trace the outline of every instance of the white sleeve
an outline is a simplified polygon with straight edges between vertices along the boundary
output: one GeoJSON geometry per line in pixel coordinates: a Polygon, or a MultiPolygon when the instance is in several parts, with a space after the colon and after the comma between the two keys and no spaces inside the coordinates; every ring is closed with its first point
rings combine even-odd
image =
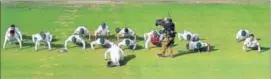
{"type": "Polygon", "coordinates": [[[124,29],[120,29],[122,30],[117,34],[123,34],[124,33],[124,29]]]}
{"type": "Polygon", "coordinates": [[[23,39],[22,34],[20,30],[16,27],[17,28],[15,28],[17,33],[19,34],[21,42],[23,39]]]}
{"type": "Polygon", "coordinates": [[[148,49],[149,42],[152,40],[150,39],[152,38],[148,37],[145,43],[145,48],[148,49]]]}
{"type": "Polygon", "coordinates": [[[75,29],[74,34],[77,34],[79,32],[80,28],[81,27],[79,27],[75,29]]]}
{"type": "Polygon", "coordinates": [[[86,32],[86,35],[90,34],[89,33],[89,32],[88,28],[84,26],[85,27],[83,27],[86,32]]]}
{"type": "Polygon", "coordinates": [[[123,45],[125,45],[125,40],[121,41],[118,45],[120,47],[123,45]]]}
{"type": "Polygon", "coordinates": [[[134,42],[133,49],[134,50],[135,50],[137,46],[136,42],[135,44],[134,42]]]}
{"type": "Polygon", "coordinates": [[[104,54],[105,61],[107,59],[107,55],[110,51],[110,48],[106,50],[104,54]]]}
{"type": "Polygon", "coordinates": [[[177,35],[180,41],[182,39],[181,36],[182,38],[182,33],[178,33],[177,35]]]}
{"type": "Polygon", "coordinates": [[[236,35],[236,39],[239,40],[240,38],[240,31],[238,31],[236,35]]]}
{"type": "Polygon", "coordinates": [[[98,40],[94,40],[96,41],[91,42],[91,47],[94,51],[94,45],[97,44],[98,40]]]}
{"type": "Polygon", "coordinates": [[[135,32],[131,29],[129,27],[129,33],[133,35],[135,35],[135,32]]]}
{"type": "Polygon", "coordinates": [[[11,29],[9,27],[6,31],[6,35],[5,33],[6,37],[11,29]]]}
{"type": "Polygon", "coordinates": [[[32,40],[34,44],[36,40],[34,39],[36,38],[35,33],[33,36],[32,34],[32,40]]]}
{"type": "Polygon", "coordinates": [[[118,48],[120,49],[121,57],[121,58],[119,59],[124,60],[125,55],[122,49],[118,48]]]}
{"type": "Polygon", "coordinates": [[[64,48],[67,49],[67,43],[71,41],[72,36],[68,37],[65,41],[64,48]]]}

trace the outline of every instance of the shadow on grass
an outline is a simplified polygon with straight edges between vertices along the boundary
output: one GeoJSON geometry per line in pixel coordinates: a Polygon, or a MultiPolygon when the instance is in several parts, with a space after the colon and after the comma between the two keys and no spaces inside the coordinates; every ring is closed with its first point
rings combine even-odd
{"type": "Polygon", "coordinates": [[[51,43],[52,42],[56,42],[60,40],[55,37],[57,36],[53,36],[51,43]]]}
{"type": "Polygon", "coordinates": [[[27,40],[25,41],[30,40],[32,41],[32,36],[24,35],[23,36],[22,34],[23,40],[27,40]]]}
{"type": "Polygon", "coordinates": [[[137,40],[138,42],[141,41],[145,41],[144,38],[144,37],[137,36],[137,40]]]}
{"type": "Polygon", "coordinates": [[[201,52],[199,52],[195,50],[190,50],[182,51],[178,51],[178,53],[173,56],[174,58],[180,56],[191,54],[198,53],[209,53],[214,51],[218,51],[220,49],[215,49],[215,46],[211,46],[211,48],[209,52],[208,52],[205,50],[201,50],[201,52]]]}
{"type": "Polygon", "coordinates": [[[124,61],[122,61],[120,62],[120,66],[124,66],[130,61],[135,58],[137,57],[134,55],[128,55],[124,57],[124,61]]]}
{"type": "Polygon", "coordinates": [[[136,49],[134,50],[139,50],[144,49],[144,47],[140,45],[137,45],[136,49]]]}
{"type": "Polygon", "coordinates": [[[29,42],[25,43],[25,41],[22,45],[24,50],[25,49],[31,48],[35,46],[35,44],[31,42],[32,43],[29,42]]]}
{"type": "Polygon", "coordinates": [[[270,47],[261,47],[261,52],[264,52],[270,50],[270,47]]]}

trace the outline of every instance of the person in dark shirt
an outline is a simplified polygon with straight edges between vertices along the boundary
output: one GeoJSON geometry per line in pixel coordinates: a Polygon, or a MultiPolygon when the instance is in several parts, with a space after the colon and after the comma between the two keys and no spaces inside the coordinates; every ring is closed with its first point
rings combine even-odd
{"type": "Polygon", "coordinates": [[[173,54],[172,47],[174,43],[175,33],[176,35],[175,29],[175,25],[172,20],[171,18],[166,18],[164,19],[156,20],[156,25],[159,26],[163,26],[164,30],[164,34],[165,34],[164,38],[162,42],[162,49],[160,53],[157,55],[160,57],[165,57],[165,53],[167,49],[169,52],[169,56],[172,57],[173,57],[173,54]]]}

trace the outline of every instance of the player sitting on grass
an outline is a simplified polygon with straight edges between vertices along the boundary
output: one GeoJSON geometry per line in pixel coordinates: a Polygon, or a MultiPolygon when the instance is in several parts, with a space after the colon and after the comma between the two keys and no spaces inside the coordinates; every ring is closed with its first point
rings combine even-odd
{"type": "Polygon", "coordinates": [[[211,49],[211,48],[210,44],[199,41],[190,41],[186,46],[186,47],[188,51],[199,52],[207,51],[208,53],[211,49]]]}
{"type": "Polygon", "coordinates": [[[124,46],[125,46],[131,49],[135,50],[137,46],[136,42],[130,39],[125,38],[125,39],[122,40],[118,45],[119,47],[124,46]]]}
{"type": "Polygon", "coordinates": [[[22,47],[22,35],[18,28],[16,27],[14,26],[16,25],[11,25],[7,30],[5,35],[4,44],[3,42],[3,47],[5,50],[5,46],[8,41],[10,43],[8,44],[17,43],[18,42],[20,46],[20,50],[22,47]]]}
{"type": "Polygon", "coordinates": [[[250,35],[250,32],[249,31],[245,29],[242,29],[238,31],[236,35],[236,39],[238,42],[243,41],[250,35]]]}
{"type": "Polygon", "coordinates": [[[156,31],[152,31],[148,33],[145,33],[144,36],[145,41],[146,40],[145,44],[145,48],[148,49],[148,46],[150,42],[154,45],[156,46],[160,46],[163,38],[163,34],[162,31],[154,30],[156,31]]]}
{"type": "Polygon", "coordinates": [[[110,46],[110,45],[112,42],[103,38],[98,38],[98,39],[90,43],[92,49],[94,50],[94,45],[103,45],[101,46],[106,47],[110,46]]]}
{"type": "Polygon", "coordinates": [[[116,28],[117,38],[117,39],[119,42],[121,37],[124,38],[134,39],[132,40],[136,41],[136,34],[132,29],[125,27],[127,28],[119,29],[121,28],[116,28]]]}
{"type": "Polygon", "coordinates": [[[91,36],[89,33],[90,33],[88,29],[84,26],[78,26],[74,32],[73,34],[78,35],[81,37],[85,37],[83,38],[88,37],[89,41],[91,36]]]}
{"type": "Polygon", "coordinates": [[[247,52],[247,51],[252,50],[258,50],[258,52],[261,52],[261,49],[260,44],[256,38],[256,36],[255,38],[253,34],[250,34],[248,38],[245,39],[243,47],[243,50],[247,52]]]}
{"type": "Polygon", "coordinates": [[[193,41],[198,41],[199,39],[199,35],[197,34],[193,34],[190,32],[186,30],[185,29],[183,33],[178,33],[178,36],[179,40],[183,40],[183,39],[188,41],[192,41],[193,38],[195,40],[193,41]]]}
{"type": "Polygon", "coordinates": [[[102,38],[100,37],[104,38],[108,38],[110,34],[110,31],[108,26],[104,23],[103,23],[95,30],[94,37],[95,35],[95,39],[102,38]]]}
{"type": "Polygon", "coordinates": [[[85,46],[85,41],[78,35],[71,35],[71,36],[67,38],[65,42],[64,49],[67,50],[67,44],[68,42],[72,42],[77,45],[79,45],[83,47],[83,50],[85,50],[86,44],[85,46]]]}
{"type": "Polygon", "coordinates": [[[35,50],[36,52],[38,48],[36,47],[40,46],[40,42],[44,42],[45,44],[46,45],[47,45],[49,50],[51,50],[51,46],[52,36],[50,33],[51,32],[40,32],[40,33],[32,35],[32,40],[34,44],[35,42],[35,50]]]}
{"type": "Polygon", "coordinates": [[[116,45],[112,43],[110,47],[110,48],[105,51],[104,56],[105,60],[109,61],[107,63],[108,68],[109,67],[120,66],[120,61],[123,61],[125,56],[123,50],[119,47],[116,45]],[[111,60],[108,60],[107,58],[107,54],[111,55],[110,56],[110,58],[109,59],[111,60]]]}

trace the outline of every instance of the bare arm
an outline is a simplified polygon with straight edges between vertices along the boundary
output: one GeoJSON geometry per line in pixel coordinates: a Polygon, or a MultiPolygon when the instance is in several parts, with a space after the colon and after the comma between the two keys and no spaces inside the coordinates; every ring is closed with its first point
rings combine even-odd
{"type": "Polygon", "coordinates": [[[117,34],[116,38],[117,36],[117,41],[120,41],[120,34],[117,34]]]}

